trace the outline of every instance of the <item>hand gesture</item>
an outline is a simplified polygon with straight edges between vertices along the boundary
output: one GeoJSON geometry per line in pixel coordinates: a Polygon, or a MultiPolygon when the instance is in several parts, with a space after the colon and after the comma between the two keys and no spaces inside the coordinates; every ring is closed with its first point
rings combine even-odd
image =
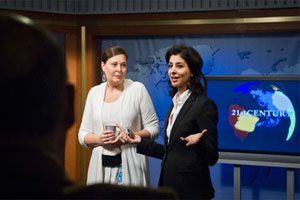
{"type": "Polygon", "coordinates": [[[141,136],[133,132],[132,131],[130,138],[127,134],[126,136],[126,140],[128,143],[135,144],[139,144],[141,141],[141,136]]]}
{"type": "Polygon", "coordinates": [[[207,129],[205,129],[200,133],[192,134],[184,138],[185,137],[180,137],[180,139],[184,142],[186,142],[186,146],[190,146],[198,143],[201,138],[207,131],[207,129]]]}
{"type": "Polygon", "coordinates": [[[120,130],[120,134],[121,132],[120,136],[122,133],[122,138],[124,141],[124,142],[132,144],[137,144],[141,142],[141,137],[133,131],[131,129],[131,133],[129,137],[128,133],[121,125],[117,124],[117,126],[120,130]]]}

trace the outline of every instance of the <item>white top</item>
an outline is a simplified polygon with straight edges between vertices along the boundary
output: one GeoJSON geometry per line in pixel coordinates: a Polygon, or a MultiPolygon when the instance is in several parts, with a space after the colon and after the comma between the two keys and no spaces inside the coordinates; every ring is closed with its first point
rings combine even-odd
{"type": "MultiPolygon", "coordinates": [[[[120,118],[119,119],[120,124],[124,127],[132,127],[130,128],[137,131],[140,130],[145,129],[150,133],[151,138],[155,139],[159,132],[159,124],[152,101],[145,87],[142,83],[136,82],[126,79],[124,83],[123,97],[122,98],[121,109],[119,113],[113,113],[120,118]]],[[[81,124],[79,131],[78,138],[81,145],[86,146],[84,143],[84,138],[88,133],[101,134],[103,129],[101,114],[106,84],[106,82],[91,88],[88,94],[81,124]]],[[[137,153],[136,150],[136,145],[125,144],[121,146],[121,150],[123,177],[123,184],[126,185],[149,186],[149,181],[148,164],[145,156],[137,153]]],[[[88,170],[87,181],[88,185],[96,183],[104,183],[103,178],[102,155],[103,149],[101,145],[97,147],[93,148],[88,170]]]]}
{"type": "MultiPolygon", "coordinates": [[[[122,106],[122,103],[123,95],[119,95],[121,96],[116,100],[115,101],[110,103],[106,102],[103,101],[102,112],[102,125],[105,130],[105,124],[116,125],[117,122],[118,124],[120,120],[117,113],[121,110],[122,106]]],[[[103,148],[103,152],[101,152],[105,155],[108,155],[113,156],[118,154],[121,153],[121,148],[119,147],[111,149],[109,149],[103,148]]],[[[119,131],[119,129],[117,129],[117,134],[119,131]]]]}
{"type": "Polygon", "coordinates": [[[168,140],[168,144],[172,128],[175,121],[182,107],[190,95],[191,93],[191,91],[189,89],[180,95],[179,95],[178,91],[172,100],[174,105],[174,106],[172,110],[170,115],[168,124],[166,132],[168,140]]]}

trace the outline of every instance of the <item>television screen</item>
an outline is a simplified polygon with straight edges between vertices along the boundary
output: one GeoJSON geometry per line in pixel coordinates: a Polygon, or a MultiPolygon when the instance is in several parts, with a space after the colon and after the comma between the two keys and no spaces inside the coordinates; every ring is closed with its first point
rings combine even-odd
{"type": "Polygon", "coordinates": [[[300,79],[294,80],[259,80],[255,79],[239,80],[234,79],[228,80],[219,80],[210,79],[208,82],[208,96],[216,102],[219,110],[219,147],[221,151],[247,152],[258,153],[283,154],[288,155],[300,155],[299,111],[300,97],[300,79]]]}

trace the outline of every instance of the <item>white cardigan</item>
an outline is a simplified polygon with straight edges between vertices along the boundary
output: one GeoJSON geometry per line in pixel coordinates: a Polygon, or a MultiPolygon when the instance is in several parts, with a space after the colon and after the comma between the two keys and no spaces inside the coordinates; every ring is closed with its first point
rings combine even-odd
{"type": "MultiPolygon", "coordinates": [[[[155,139],[159,132],[159,124],[152,101],[144,85],[139,82],[133,82],[132,80],[126,79],[124,83],[124,88],[123,93],[120,97],[122,100],[122,105],[121,112],[116,114],[119,118],[119,123],[124,127],[131,127],[132,130],[140,130],[145,129],[150,132],[151,138],[155,139]]],[[[102,133],[103,129],[101,116],[101,113],[106,85],[106,82],[94,87],[89,91],[78,136],[78,139],[81,145],[86,146],[84,142],[84,137],[89,133],[98,134],[102,133]]],[[[123,177],[123,184],[126,185],[149,186],[149,181],[148,162],[145,156],[137,153],[136,150],[136,145],[125,144],[121,146],[121,150],[123,177]]],[[[87,181],[88,185],[96,183],[103,183],[102,151],[103,149],[101,145],[97,147],[93,148],[88,170],[87,181]]]]}

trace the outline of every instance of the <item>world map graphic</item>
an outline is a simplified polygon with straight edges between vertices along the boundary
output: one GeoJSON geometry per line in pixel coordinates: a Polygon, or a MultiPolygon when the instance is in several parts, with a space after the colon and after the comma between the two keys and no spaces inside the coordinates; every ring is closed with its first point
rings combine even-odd
{"type": "Polygon", "coordinates": [[[254,132],[257,127],[275,127],[279,125],[284,120],[289,120],[289,127],[283,127],[285,135],[287,133],[286,141],[290,140],[294,132],[296,124],[296,116],[295,112],[294,107],[288,96],[285,95],[279,88],[274,85],[265,86],[260,82],[257,81],[244,84],[237,87],[234,91],[239,99],[245,98],[249,98],[248,102],[251,102],[252,98],[255,102],[244,105],[232,104],[229,108],[229,114],[228,118],[236,136],[243,140],[250,134],[254,132]]]}

